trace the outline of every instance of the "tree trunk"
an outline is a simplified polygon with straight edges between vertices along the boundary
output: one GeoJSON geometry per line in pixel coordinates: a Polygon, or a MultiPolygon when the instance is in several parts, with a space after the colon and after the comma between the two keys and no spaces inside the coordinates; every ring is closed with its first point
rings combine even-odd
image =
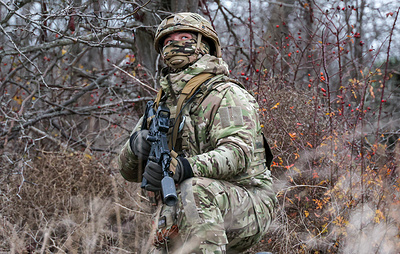
{"type": "Polygon", "coordinates": [[[282,76],[286,73],[288,73],[288,66],[280,59],[282,55],[277,53],[277,48],[282,49],[285,43],[286,43],[285,39],[289,34],[289,30],[287,24],[289,16],[293,10],[292,6],[295,2],[295,0],[289,0],[285,1],[285,5],[274,4],[270,4],[267,12],[270,13],[270,17],[266,26],[266,32],[264,35],[264,41],[266,41],[265,59],[261,68],[266,69],[269,71],[272,76],[282,76]]]}

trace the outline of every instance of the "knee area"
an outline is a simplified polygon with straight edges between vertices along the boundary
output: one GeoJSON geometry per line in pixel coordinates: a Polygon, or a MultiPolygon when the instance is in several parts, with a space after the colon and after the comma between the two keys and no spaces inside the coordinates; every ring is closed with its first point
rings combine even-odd
{"type": "Polygon", "coordinates": [[[181,190],[182,198],[187,200],[188,198],[192,197],[195,205],[199,207],[208,206],[212,204],[216,205],[216,198],[217,194],[221,191],[220,187],[215,186],[217,181],[208,178],[200,177],[194,177],[187,179],[181,183],[180,188],[181,190]]]}
{"type": "Polygon", "coordinates": [[[201,177],[194,177],[187,179],[180,184],[182,190],[183,189],[190,189],[194,194],[195,195],[198,193],[210,192],[209,191],[207,188],[207,187],[210,183],[210,179],[205,178],[201,177]]]}

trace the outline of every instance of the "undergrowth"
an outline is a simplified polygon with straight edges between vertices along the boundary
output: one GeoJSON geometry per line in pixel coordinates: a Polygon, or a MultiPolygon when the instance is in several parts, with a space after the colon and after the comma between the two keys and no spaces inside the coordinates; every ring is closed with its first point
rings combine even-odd
{"type": "MultiPolygon", "coordinates": [[[[0,252],[23,253],[133,253],[140,250],[147,241],[150,215],[148,207],[140,196],[136,185],[127,183],[108,166],[104,166],[98,159],[83,153],[54,153],[44,152],[38,154],[33,160],[19,165],[8,164],[9,171],[1,171],[0,186],[1,199],[0,218],[0,252]]],[[[2,163],[6,166],[7,161],[3,159],[2,163]]]]}

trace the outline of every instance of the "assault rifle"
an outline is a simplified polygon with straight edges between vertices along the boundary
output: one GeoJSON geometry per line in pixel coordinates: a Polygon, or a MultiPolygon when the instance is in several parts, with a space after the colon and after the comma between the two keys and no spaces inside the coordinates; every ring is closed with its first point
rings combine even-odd
{"type": "MultiPolygon", "coordinates": [[[[147,140],[151,143],[151,149],[149,155],[150,158],[161,166],[163,173],[163,178],[161,181],[161,188],[163,200],[164,203],[169,206],[174,206],[178,200],[176,192],[175,183],[173,179],[170,175],[171,174],[170,167],[171,157],[167,136],[170,124],[170,112],[168,108],[161,103],[155,112],[153,101],[148,101],[142,127],[146,127],[147,119],[151,119],[147,140]]],[[[143,178],[141,187],[145,188],[147,184],[147,179],[143,178]]]]}

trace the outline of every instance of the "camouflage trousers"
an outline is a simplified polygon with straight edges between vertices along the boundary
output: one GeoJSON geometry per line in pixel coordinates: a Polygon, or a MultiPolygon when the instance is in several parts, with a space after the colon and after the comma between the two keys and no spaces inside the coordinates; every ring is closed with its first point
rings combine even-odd
{"type": "Polygon", "coordinates": [[[255,187],[249,188],[243,188],[228,182],[201,177],[195,177],[186,180],[180,184],[178,191],[179,200],[177,207],[169,207],[164,205],[160,215],[169,220],[174,219],[173,223],[169,222],[165,224],[167,228],[173,224],[177,224],[179,231],[178,236],[170,241],[155,253],[239,253],[260,241],[266,232],[270,224],[272,215],[273,203],[269,196],[264,193],[264,190],[255,187]]]}

